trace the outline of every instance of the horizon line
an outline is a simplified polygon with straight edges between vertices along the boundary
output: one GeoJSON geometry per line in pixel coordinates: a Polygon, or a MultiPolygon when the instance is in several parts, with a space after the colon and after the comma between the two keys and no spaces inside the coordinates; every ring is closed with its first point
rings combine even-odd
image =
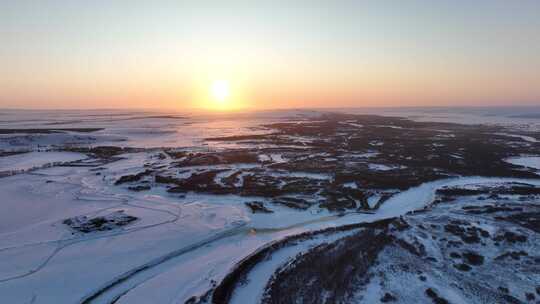
{"type": "Polygon", "coordinates": [[[216,110],[205,108],[186,108],[182,109],[165,107],[163,108],[156,107],[152,108],[148,107],[126,107],[94,108],[59,107],[57,108],[44,108],[4,107],[0,106],[0,111],[74,111],[101,111],[105,110],[110,111],[148,111],[152,112],[161,111],[186,112],[192,111],[201,112],[258,112],[269,111],[318,110],[347,109],[428,109],[458,109],[456,108],[471,109],[500,108],[540,108],[540,103],[535,105],[527,104],[505,105],[458,105],[454,106],[448,105],[430,105],[408,106],[388,106],[384,105],[380,106],[355,106],[333,107],[311,107],[267,108],[257,109],[253,107],[240,108],[229,110],[216,110]]]}

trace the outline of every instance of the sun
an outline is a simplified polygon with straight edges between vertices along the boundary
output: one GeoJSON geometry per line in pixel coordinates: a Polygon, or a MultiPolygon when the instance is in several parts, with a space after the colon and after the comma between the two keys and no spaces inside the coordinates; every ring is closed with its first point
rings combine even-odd
{"type": "Polygon", "coordinates": [[[245,88],[242,83],[242,79],[232,78],[208,78],[201,79],[201,80],[197,86],[197,94],[194,103],[198,107],[211,111],[225,112],[243,110],[246,106],[246,97],[245,88]]]}
{"type": "Polygon", "coordinates": [[[210,90],[213,97],[216,102],[222,105],[228,104],[228,100],[230,95],[230,86],[228,81],[224,80],[215,80],[217,81],[213,81],[210,90]]]}

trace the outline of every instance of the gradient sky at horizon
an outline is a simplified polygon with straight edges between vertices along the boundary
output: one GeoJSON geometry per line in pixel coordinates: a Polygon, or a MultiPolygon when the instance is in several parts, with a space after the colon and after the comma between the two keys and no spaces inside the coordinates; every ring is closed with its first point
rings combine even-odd
{"type": "Polygon", "coordinates": [[[0,107],[37,108],[154,108],[183,109],[205,105],[211,81],[224,79],[230,81],[232,97],[241,105],[256,108],[388,106],[540,105],[540,1],[465,0],[354,1],[140,1],[19,0],[0,2],[0,107]]]}

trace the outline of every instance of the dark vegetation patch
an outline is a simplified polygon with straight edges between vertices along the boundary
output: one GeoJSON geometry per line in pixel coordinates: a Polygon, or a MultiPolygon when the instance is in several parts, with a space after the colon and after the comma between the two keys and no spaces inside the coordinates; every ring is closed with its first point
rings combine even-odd
{"type": "Polygon", "coordinates": [[[366,229],[354,235],[330,244],[323,244],[311,250],[300,259],[296,260],[277,271],[270,281],[263,296],[262,303],[294,303],[296,299],[301,299],[306,303],[343,303],[350,299],[360,282],[356,282],[355,278],[360,278],[365,276],[369,268],[375,261],[379,253],[392,239],[385,230],[366,229]],[[309,284],[304,284],[302,288],[297,288],[301,282],[309,282],[309,284]]]}
{"type": "MultiPolygon", "coordinates": [[[[169,192],[180,193],[191,191],[200,192],[221,193],[225,190],[215,182],[216,175],[227,170],[211,170],[198,173],[193,173],[189,178],[183,179],[168,179],[168,181],[172,181],[176,186],[168,190],[169,192]]],[[[156,182],[161,181],[156,178],[156,182]]]]}
{"type": "Polygon", "coordinates": [[[131,152],[135,150],[130,148],[125,148],[114,146],[99,146],[95,147],[72,147],[64,148],[65,151],[76,152],[93,155],[95,158],[106,159],[112,158],[121,154],[131,152]]]}
{"type": "MultiPolygon", "coordinates": [[[[437,195],[453,197],[460,196],[473,196],[485,194],[491,197],[497,197],[500,195],[536,195],[540,194],[540,188],[532,185],[524,184],[516,184],[514,183],[509,186],[489,187],[480,187],[477,189],[470,189],[458,187],[447,187],[436,190],[437,195]]],[[[490,212],[490,210],[486,210],[486,212],[490,212]]]]}
{"type": "Polygon", "coordinates": [[[527,241],[527,236],[522,234],[517,233],[510,231],[506,231],[503,233],[501,233],[495,236],[494,239],[495,241],[500,242],[504,241],[508,243],[523,243],[527,241]]]}
{"type": "MultiPolygon", "coordinates": [[[[318,231],[308,232],[289,237],[281,241],[274,242],[261,248],[238,263],[232,271],[217,285],[212,294],[211,304],[222,304],[229,303],[232,293],[235,287],[242,283],[242,282],[250,271],[259,263],[280,249],[300,241],[306,240],[318,235],[321,235],[343,231],[347,231],[360,228],[381,230],[386,229],[393,219],[388,219],[370,223],[364,223],[354,224],[337,227],[333,227],[318,231]]],[[[291,296],[287,298],[292,300],[291,296]]]]}
{"type": "Polygon", "coordinates": [[[468,264],[478,266],[483,264],[484,262],[484,257],[481,255],[475,252],[471,251],[467,251],[462,254],[464,259],[468,264]]]}
{"type": "Polygon", "coordinates": [[[370,171],[363,168],[359,170],[347,170],[335,172],[335,179],[337,183],[356,182],[364,188],[373,189],[398,189],[403,190],[414,187],[426,182],[449,177],[450,175],[432,171],[431,169],[423,168],[408,168],[407,170],[393,171],[370,171]]]}
{"type": "Polygon", "coordinates": [[[456,259],[461,258],[461,255],[457,252],[451,252],[450,255],[450,257],[456,259]]]}
{"type": "Polygon", "coordinates": [[[452,187],[454,188],[442,188],[437,190],[436,193],[437,195],[454,196],[461,196],[478,195],[483,194],[487,191],[479,189],[467,189],[456,187],[452,187]]]}
{"type": "Polygon", "coordinates": [[[529,256],[527,255],[529,254],[525,251],[521,250],[519,251],[509,251],[496,257],[495,259],[498,260],[503,260],[509,258],[516,260],[520,260],[522,256],[523,257],[529,256]]]}
{"type": "Polygon", "coordinates": [[[266,207],[263,202],[255,201],[251,202],[246,202],[245,204],[252,212],[253,213],[272,213],[275,212],[271,210],[266,207]]]}
{"type": "Polygon", "coordinates": [[[3,128],[5,129],[0,129],[0,134],[44,134],[59,133],[68,132],[89,133],[99,131],[105,128],[42,128],[20,129],[9,129],[3,128]]]}
{"type": "Polygon", "coordinates": [[[123,210],[120,210],[104,216],[89,217],[87,216],[78,216],[67,219],[63,221],[63,225],[64,224],[75,230],[83,233],[87,233],[101,231],[105,231],[110,230],[124,226],[129,224],[137,219],[137,217],[125,214],[123,210]]]}
{"type": "Polygon", "coordinates": [[[496,219],[511,222],[519,225],[522,227],[527,228],[536,232],[540,234],[540,212],[535,210],[533,212],[532,210],[529,212],[522,212],[506,215],[508,216],[497,216],[496,219]]]}
{"type": "Polygon", "coordinates": [[[392,222],[392,227],[397,230],[399,231],[403,231],[408,229],[411,227],[407,221],[402,217],[401,217],[396,220],[392,222]]]}
{"type": "Polygon", "coordinates": [[[26,153],[28,152],[20,152],[4,151],[0,151],[0,157],[4,157],[9,156],[20,154],[26,153]]]}
{"type": "Polygon", "coordinates": [[[149,185],[135,185],[137,186],[132,186],[128,187],[129,190],[137,192],[143,191],[147,191],[151,189],[151,186],[149,185]]]}
{"type": "MultiPolygon", "coordinates": [[[[492,135],[504,131],[500,127],[418,122],[396,117],[327,113],[317,117],[299,119],[260,126],[267,133],[209,138],[206,141],[239,142],[247,148],[200,152],[165,149],[164,153],[174,160],[168,171],[156,174],[155,182],[171,185],[169,191],[175,193],[190,192],[213,194],[230,194],[277,199],[276,203],[299,209],[306,209],[314,204],[335,212],[357,209],[367,210],[376,209],[397,190],[404,190],[426,182],[457,175],[470,175],[520,177],[537,177],[534,173],[504,162],[505,158],[523,153],[540,153],[540,146],[533,145],[516,147],[508,144],[508,138],[492,135]],[[230,174],[216,178],[216,172],[224,166],[250,164],[254,168],[238,167],[230,170],[230,174]],[[373,209],[366,202],[373,191],[385,193],[373,209]],[[311,196],[305,203],[293,203],[280,199],[294,195],[311,196]],[[308,177],[294,177],[292,172],[299,172],[324,175],[329,179],[317,179],[308,177]],[[397,169],[385,170],[373,170],[368,166],[371,162],[397,169]],[[181,170],[189,170],[194,173],[189,178],[174,178],[181,170]],[[276,161],[264,156],[281,154],[286,161],[276,161]],[[343,187],[347,183],[354,183],[358,189],[343,187]]],[[[525,184],[513,186],[510,190],[500,189],[499,194],[509,193],[528,195],[540,193],[540,189],[525,184]]],[[[444,189],[439,194],[447,197],[479,194],[482,190],[444,189]]]]}
{"type": "Polygon", "coordinates": [[[465,210],[467,213],[474,214],[484,214],[500,212],[508,212],[521,211],[524,209],[520,207],[500,206],[489,205],[485,205],[483,206],[466,206],[461,209],[465,210]]]}
{"type": "Polygon", "coordinates": [[[397,298],[393,295],[387,292],[387,293],[383,294],[385,295],[379,300],[383,303],[386,303],[393,302],[397,301],[397,298]]]}
{"type": "MultiPolygon", "coordinates": [[[[235,164],[246,163],[255,163],[259,162],[257,154],[250,151],[242,150],[232,150],[232,151],[201,153],[190,153],[184,154],[185,159],[177,161],[174,165],[178,167],[204,166],[213,165],[235,164]]],[[[168,154],[172,156],[174,154],[168,154]]]]}
{"type": "Polygon", "coordinates": [[[398,246],[413,254],[417,256],[425,256],[426,254],[425,246],[417,241],[416,238],[413,243],[408,242],[400,238],[396,238],[395,242],[398,246]]]}
{"type": "Polygon", "coordinates": [[[278,204],[286,206],[293,209],[304,210],[308,209],[311,205],[307,200],[299,198],[287,197],[282,197],[271,201],[275,204],[278,204]]]}
{"type": "Polygon", "coordinates": [[[153,173],[153,171],[151,170],[145,170],[145,171],[135,174],[130,175],[126,175],[122,176],[117,180],[115,181],[115,185],[120,185],[122,184],[135,182],[139,181],[144,177],[149,175],[153,173]]]}
{"type": "Polygon", "coordinates": [[[449,302],[445,299],[439,296],[432,288],[429,288],[425,290],[425,294],[436,304],[448,304],[449,302]]]}
{"type": "Polygon", "coordinates": [[[245,141],[250,140],[248,141],[260,140],[264,140],[276,135],[279,135],[279,133],[277,134],[270,134],[250,135],[241,135],[235,136],[219,137],[205,138],[206,141],[245,141]]]}
{"type": "Polygon", "coordinates": [[[473,226],[464,227],[464,226],[459,224],[455,223],[449,223],[444,226],[445,231],[456,236],[460,237],[462,241],[469,244],[476,243],[480,243],[480,236],[485,237],[489,237],[489,232],[477,227],[473,226]]]}
{"type": "MultiPolygon", "coordinates": [[[[399,218],[350,227],[362,227],[354,234],[336,241],[317,246],[292,258],[277,269],[265,287],[263,303],[345,303],[361,298],[367,284],[374,279],[381,282],[381,302],[407,301],[423,292],[434,303],[449,303],[433,286],[437,286],[439,291],[448,288],[474,303],[520,303],[527,301],[528,293],[534,294],[537,287],[540,293],[540,286],[534,284],[536,276],[538,259],[529,252],[537,245],[530,242],[524,248],[524,244],[530,238],[537,239],[536,231],[528,229],[521,229],[519,223],[498,220],[497,217],[526,212],[538,208],[533,202],[506,202],[513,205],[512,209],[501,209],[496,212],[483,213],[480,218],[478,214],[461,211],[474,209],[454,203],[436,206],[420,213],[412,213],[399,218]],[[533,292],[527,292],[516,295],[506,288],[510,283],[529,288],[533,292]],[[411,275],[418,278],[417,283],[411,285],[412,291],[403,290],[404,280],[410,279],[411,275]],[[495,236],[477,226],[481,223],[494,226],[495,236]],[[528,281],[522,277],[534,278],[528,281]],[[518,270],[520,275],[513,275],[518,270]]],[[[237,286],[246,282],[248,272],[256,265],[287,245],[312,238],[315,234],[308,233],[266,246],[243,261],[218,285],[212,296],[212,303],[228,303],[231,294],[237,286]]],[[[471,202],[470,206],[479,207],[471,202]]]]}
{"type": "Polygon", "coordinates": [[[117,119],[120,120],[131,120],[150,119],[164,119],[183,120],[187,118],[187,117],[175,115],[156,115],[152,116],[136,116],[127,118],[117,119]]]}

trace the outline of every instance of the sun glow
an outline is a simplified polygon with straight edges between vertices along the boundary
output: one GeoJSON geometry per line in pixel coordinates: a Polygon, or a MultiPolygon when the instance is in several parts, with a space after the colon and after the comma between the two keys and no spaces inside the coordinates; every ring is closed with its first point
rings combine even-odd
{"type": "Polygon", "coordinates": [[[209,111],[228,112],[246,109],[248,103],[247,101],[248,97],[244,79],[241,77],[233,75],[229,75],[218,77],[205,75],[195,79],[193,87],[193,103],[194,108],[199,108],[209,111]]]}
{"type": "Polygon", "coordinates": [[[230,95],[230,86],[228,81],[224,80],[217,80],[212,83],[211,88],[211,93],[215,101],[220,104],[224,106],[228,104],[228,100],[230,95]]]}

